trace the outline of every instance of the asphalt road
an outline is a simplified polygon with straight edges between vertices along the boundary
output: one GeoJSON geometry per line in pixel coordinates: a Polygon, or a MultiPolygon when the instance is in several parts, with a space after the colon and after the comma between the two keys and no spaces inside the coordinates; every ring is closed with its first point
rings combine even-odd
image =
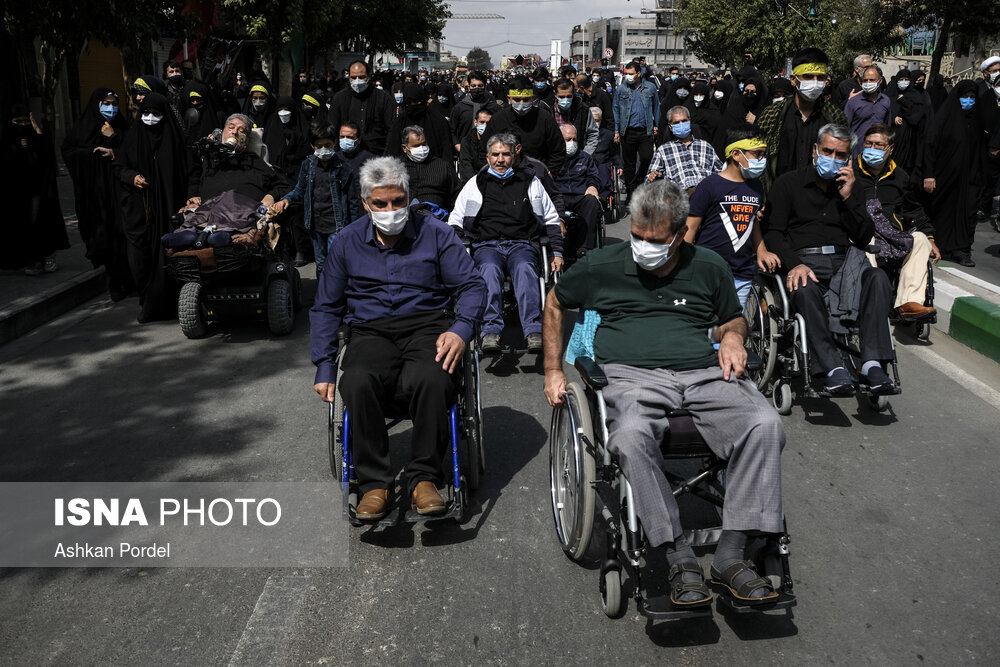
{"type": "MultiPolygon", "coordinates": [[[[929,346],[898,337],[903,390],[886,414],[875,414],[852,399],[797,405],[785,421],[784,492],[798,605],[791,614],[651,624],[630,606],[625,618],[610,621],[600,610],[596,564],[581,567],[564,557],[555,539],[548,497],[547,409],[534,359],[483,373],[487,471],[472,517],[463,525],[448,523],[352,531],[348,569],[0,569],[0,664],[279,665],[320,664],[651,664],[995,664],[1000,658],[997,611],[991,601],[1000,584],[993,560],[1000,545],[1000,513],[995,490],[1000,473],[1000,368],[934,331],[929,346]]],[[[290,336],[276,339],[256,323],[217,328],[207,340],[187,341],[175,323],[136,324],[134,299],[114,305],[100,299],[0,350],[0,481],[327,481],[325,408],[313,394],[305,311],[290,336]]]]}

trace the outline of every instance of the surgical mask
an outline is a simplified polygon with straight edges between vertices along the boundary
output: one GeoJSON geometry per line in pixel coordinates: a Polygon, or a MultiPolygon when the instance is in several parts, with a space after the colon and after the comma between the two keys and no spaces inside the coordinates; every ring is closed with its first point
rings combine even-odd
{"type": "Polygon", "coordinates": [[[741,173],[744,179],[749,180],[755,179],[760,177],[766,169],[767,159],[765,158],[752,158],[747,155],[748,165],[747,167],[740,166],[741,173]]]}
{"type": "Polygon", "coordinates": [[[772,104],[778,104],[782,102],[784,98],[782,97],[776,97],[772,99],[772,104]]]}
{"type": "Polygon", "coordinates": [[[696,106],[700,106],[704,103],[705,97],[706,96],[700,95],[695,95],[693,99],[696,106]]]}
{"type": "Polygon", "coordinates": [[[724,91],[718,90],[717,90],[713,92],[714,99],[721,100],[724,96],[725,95],[724,91]]]}
{"type": "Polygon", "coordinates": [[[897,87],[900,91],[904,91],[910,86],[910,81],[906,79],[897,80],[897,87]]]}
{"type": "Polygon", "coordinates": [[[885,159],[886,151],[874,148],[864,148],[862,155],[864,162],[874,167],[878,167],[881,166],[885,159]]]}
{"type": "Polygon", "coordinates": [[[960,97],[959,100],[962,110],[965,111],[972,109],[976,102],[975,98],[960,97]]]}
{"type": "Polygon", "coordinates": [[[575,141],[566,141],[566,152],[567,156],[572,156],[576,154],[578,149],[578,143],[575,141]]]}
{"type": "Polygon", "coordinates": [[[799,82],[798,92],[806,101],[814,101],[820,97],[825,89],[825,81],[819,80],[807,81],[803,80],[799,82]]]}
{"type": "Polygon", "coordinates": [[[544,89],[548,84],[544,81],[537,81],[533,84],[535,89],[540,90],[544,89]]]}
{"type": "Polygon", "coordinates": [[[740,92],[742,92],[743,91],[745,87],[745,83],[739,83],[738,86],[740,92]]]}
{"type": "Polygon", "coordinates": [[[652,271],[667,263],[673,256],[672,250],[682,235],[676,234],[670,244],[659,244],[646,242],[631,235],[630,241],[633,258],[637,265],[646,271],[652,271]]]}
{"type": "Polygon", "coordinates": [[[556,102],[558,106],[561,110],[567,110],[571,108],[573,99],[571,98],[557,98],[556,102]]]}
{"type": "Polygon", "coordinates": [[[447,104],[448,100],[448,96],[437,96],[437,98],[440,104],[445,105],[443,104],[447,104]]]}
{"type": "Polygon", "coordinates": [[[846,166],[847,162],[842,160],[838,160],[829,156],[820,154],[817,158],[815,165],[816,171],[821,178],[829,180],[835,178],[838,172],[842,167],[846,166]]]}
{"type": "Polygon", "coordinates": [[[394,93],[394,98],[397,104],[401,104],[403,101],[403,97],[404,99],[403,93],[399,92],[401,93],[394,93]]]}
{"type": "Polygon", "coordinates": [[[676,74],[671,74],[669,78],[672,81],[676,80],[678,77],[678,75],[676,74]]]}
{"type": "Polygon", "coordinates": [[[283,124],[287,124],[291,121],[292,112],[289,110],[280,110],[276,113],[281,123],[283,124]]]}
{"type": "Polygon", "coordinates": [[[991,85],[996,85],[1000,80],[1000,71],[994,72],[988,75],[988,79],[991,85]]]}
{"type": "Polygon", "coordinates": [[[634,82],[635,76],[631,74],[625,74],[624,79],[627,84],[631,84],[634,82]]]}
{"type": "Polygon", "coordinates": [[[682,100],[688,97],[690,93],[687,89],[681,88],[676,91],[676,94],[678,98],[682,100]]]}
{"type": "Polygon", "coordinates": [[[147,114],[142,114],[141,118],[144,123],[149,126],[154,126],[158,124],[163,119],[163,115],[159,114],[151,113],[145,113],[147,114]]]}
{"type": "Polygon", "coordinates": [[[368,81],[359,79],[352,79],[350,83],[351,88],[354,92],[359,94],[366,90],[368,86],[368,81]]]}
{"type": "Polygon", "coordinates": [[[356,140],[351,138],[341,137],[339,140],[339,145],[342,151],[349,153],[355,150],[357,144],[356,140]]]}
{"type": "Polygon", "coordinates": [[[592,80],[596,83],[600,82],[600,76],[592,76],[592,80]]]}
{"type": "Polygon", "coordinates": [[[260,111],[264,109],[267,103],[266,100],[261,99],[257,100],[252,100],[252,106],[255,111],[260,111]]]}
{"type": "Polygon", "coordinates": [[[501,173],[497,172],[492,166],[489,166],[487,171],[490,174],[502,180],[505,180],[513,176],[513,168],[509,167],[505,172],[501,173]]]}
{"type": "Polygon", "coordinates": [[[384,234],[391,236],[395,236],[399,234],[404,230],[408,217],[408,209],[405,207],[392,211],[376,212],[368,210],[370,217],[375,227],[384,234]]]}
{"type": "Polygon", "coordinates": [[[478,124],[477,123],[476,128],[477,133],[481,136],[484,132],[486,128],[486,124],[478,124]]]}
{"type": "Polygon", "coordinates": [[[517,115],[522,116],[528,113],[532,107],[531,102],[516,102],[511,104],[511,107],[517,115]]]}
{"type": "Polygon", "coordinates": [[[105,105],[101,104],[103,105],[99,105],[99,111],[103,117],[110,121],[116,117],[118,112],[118,107],[114,105],[105,105]]]}
{"type": "Polygon", "coordinates": [[[301,77],[300,76],[299,81],[301,84],[305,84],[307,82],[307,78],[305,77],[301,77]]]}
{"type": "Polygon", "coordinates": [[[334,156],[335,152],[334,148],[327,147],[323,147],[314,149],[314,154],[319,160],[324,161],[328,160],[334,156]]]}
{"type": "Polygon", "coordinates": [[[876,92],[879,86],[878,82],[863,82],[861,85],[862,89],[865,93],[870,94],[876,92]]]}
{"type": "Polygon", "coordinates": [[[409,154],[412,160],[419,163],[425,161],[429,155],[430,150],[428,146],[425,145],[409,149],[409,154]]]}
{"type": "Polygon", "coordinates": [[[671,125],[671,131],[674,136],[682,139],[688,137],[691,132],[691,125],[690,121],[685,121],[683,122],[671,125]]]}

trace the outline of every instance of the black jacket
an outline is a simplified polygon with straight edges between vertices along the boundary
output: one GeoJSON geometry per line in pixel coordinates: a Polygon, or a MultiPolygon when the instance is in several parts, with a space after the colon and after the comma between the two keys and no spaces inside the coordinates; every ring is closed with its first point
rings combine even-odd
{"type": "MultiPolygon", "coordinates": [[[[487,139],[498,133],[507,132],[513,133],[519,138],[522,148],[523,154],[544,162],[550,171],[555,172],[560,170],[565,160],[565,142],[552,114],[535,106],[523,116],[519,116],[508,105],[495,114],[486,128],[484,135],[487,139]]],[[[480,158],[485,162],[486,150],[486,143],[482,142],[479,147],[480,158]]]]}
{"type": "Polygon", "coordinates": [[[361,138],[366,148],[376,155],[385,154],[387,135],[395,117],[396,106],[395,101],[390,95],[371,84],[361,94],[357,94],[348,86],[333,96],[329,112],[330,123],[337,128],[345,121],[349,120],[357,124],[361,131],[361,138]]]}
{"type": "Polygon", "coordinates": [[[881,208],[887,219],[894,221],[902,231],[914,228],[933,240],[935,229],[923,208],[914,196],[909,184],[909,175],[891,159],[881,175],[877,177],[868,171],[860,155],[853,163],[856,181],[855,188],[859,188],[866,201],[876,199],[881,203],[881,208]]]}

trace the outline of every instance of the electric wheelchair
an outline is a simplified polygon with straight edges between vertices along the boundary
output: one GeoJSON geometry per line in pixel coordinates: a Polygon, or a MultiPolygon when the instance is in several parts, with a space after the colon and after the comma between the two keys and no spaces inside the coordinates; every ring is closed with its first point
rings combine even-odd
{"type": "MultiPolygon", "coordinates": [[[[549,434],[550,478],[551,501],[557,537],[568,558],[578,562],[585,559],[593,536],[595,514],[599,511],[607,526],[599,583],[603,612],[612,619],[623,616],[628,603],[622,589],[625,578],[629,577],[638,611],[653,620],[676,620],[712,616],[710,605],[688,608],[673,604],[668,597],[648,596],[641,580],[649,549],[632,500],[632,490],[617,461],[608,448],[607,412],[602,392],[608,381],[600,367],[591,358],[579,357],[574,362],[583,383],[568,382],[564,403],[553,409],[549,434]]],[[[663,470],[676,498],[688,493],[707,502],[715,509],[711,516],[721,524],[727,462],[716,457],[699,434],[688,411],[676,410],[669,412],[669,428],[660,449],[670,469],[663,470]],[[673,466],[684,467],[684,460],[698,464],[694,475],[684,475],[673,470],[673,466]]],[[[787,530],[777,535],[753,538],[747,547],[747,559],[754,561],[758,573],[769,580],[778,597],[763,604],[744,605],[725,595],[715,595],[718,611],[741,614],[789,609],[796,604],[789,566],[789,537],[787,530]]],[[[714,521],[712,526],[684,531],[693,548],[715,546],[722,530],[714,521]]]]}
{"type": "MultiPolygon", "coordinates": [[[[467,347],[462,359],[455,402],[449,409],[450,443],[441,469],[445,471],[446,489],[442,496],[447,504],[445,513],[422,516],[415,510],[401,508],[378,521],[364,521],[356,517],[356,509],[361,495],[353,464],[352,435],[350,415],[341,397],[339,388],[343,373],[342,363],[350,338],[350,326],[343,326],[337,333],[338,341],[335,402],[328,405],[328,446],[331,472],[341,485],[344,517],[354,526],[368,525],[395,526],[401,518],[408,523],[453,518],[460,522],[464,521],[471,504],[472,493],[477,490],[485,467],[478,340],[476,336],[467,347]]],[[[390,405],[386,405],[387,431],[409,418],[406,397],[396,396],[390,405]]]]}
{"type": "MultiPolygon", "coordinates": [[[[805,319],[801,314],[793,312],[788,294],[781,276],[758,271],[754,276],[744,310],[749,330],[747,342],[748,349],[761,358],[760,368],[748,370],[748,378],[755,383],[761,392],[771,397],[773,405],[781,415],[791,414],[793,383],[801,385],[800,393],[807,398],[831,398],[830,392],[813,386],[808,348],[808,334],[805,319]]],[[[853,381],[856,395],[863,399],[873,410],[880,411],[887,409],[889,396],[902,393],[895,352],[895,344],[890,334],[889,339],[894,354],[888,365],[893,386],[889,391],[873,394],[868,387],[859,381],[859,371],[862,364],[858,328],[850,327],[845,334],[833,332],[833,340],[853,381]]],[[[887,313],[886,327],[890,326],[887,313]]]]}

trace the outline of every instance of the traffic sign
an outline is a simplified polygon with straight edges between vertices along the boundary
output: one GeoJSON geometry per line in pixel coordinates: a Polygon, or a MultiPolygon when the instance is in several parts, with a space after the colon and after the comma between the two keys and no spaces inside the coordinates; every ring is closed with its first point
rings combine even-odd
{"type": "Polygon", "coordinates": [[[605,48],[603,54],[605,58],[612,58],[614,55],[614,51],[612,48],[608,47],[609,48],[605,48]]]}

